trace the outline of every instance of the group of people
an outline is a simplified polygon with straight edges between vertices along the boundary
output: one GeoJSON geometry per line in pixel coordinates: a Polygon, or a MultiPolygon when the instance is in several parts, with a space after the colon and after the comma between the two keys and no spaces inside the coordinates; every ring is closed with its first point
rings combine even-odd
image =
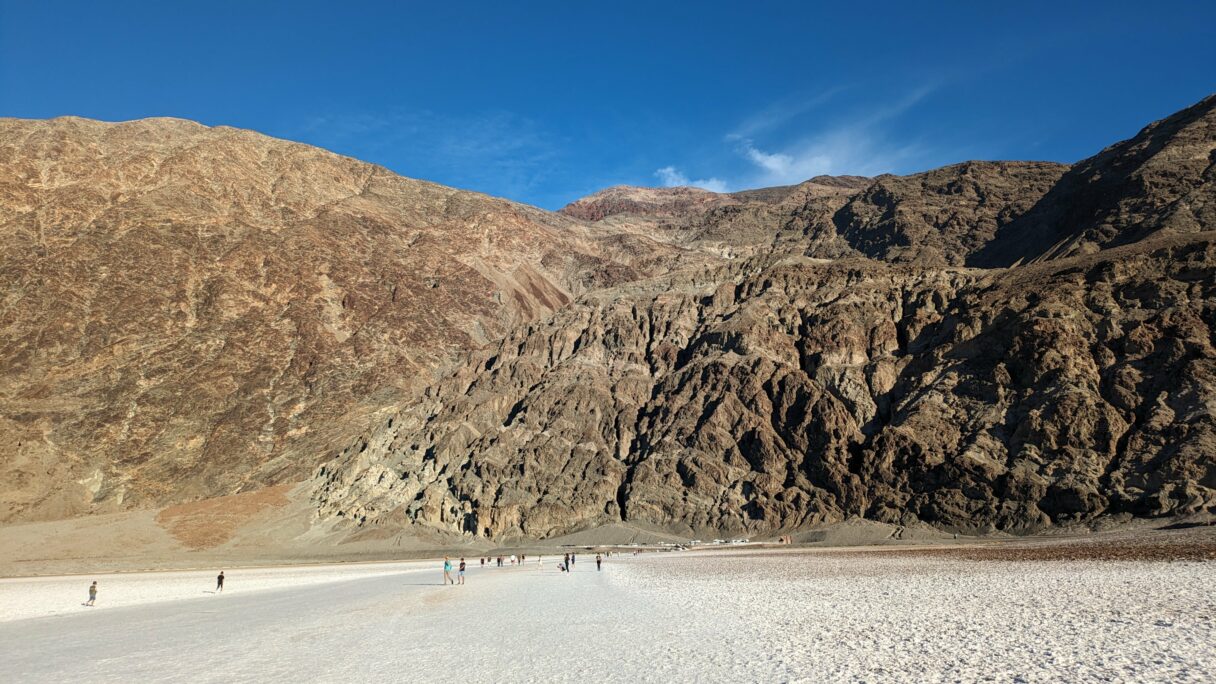
{"type": "MultiPolygon", "coordinates": [[[[445,555],[443,566],[443,585],[463,585],[465,582],[466,562],[465,558],[460,558],[456,570],[457,574],[454,579],[452,575],[454,566],[450,557],[445,555]]],[[[499,567],[523,565],[528,556],[521,554],[517,555],[490,557],[482,557],[478,560],[483,569],[488,563],[492,563],[499,567]]],[[[566,553],[557,568],[562,572],[571,572],[577,561],[576,553],[566,553]]],[[[595,557],[596,571],[602,571],[603,554],[597,553],[595,557]]],[[[536,560],[539,569],[543,571],[543,556],[538,556],[536,560]]]]}
{"type": "MultiPolygon", "coordinates": [[[[451,576],[454,568],[450,557],[445,556],[443,567],[444,584],[465,585],[466,560],[462,557],[455,569],[456,577],[451,576]]],[[[488,561],[496,561],[498,567],[504,567],[508,562],[512,565],[523,565],[527,557],[521,553],[519,556],[498,556],[493,559],[485,557],[480,558],[481,567],[485,567],[488,561]]],[[[559,571],[564,572],[572,571],[577,559],[575,553],[566,553],[558,567],[559,571]]],[[[98,593],[98,582],[94,580],[88,589],[88,600],[82,605],[89,606],[95,606],[98,593]]],[[[215,593],[221,593],[224,587],[225,575],[221,570],[216,579],[217,583],[215,593]]],[[[602,554],[596,553],[595,560],[597,572],[602,569],[602,554]]],[[[543,570],[543,557],[537,556],[538,569],[543,570]]]]}
{"type": "Polygon", "coordinates": [[[443,566],[444,584],[461,585],[465,585],[466,560],[462,557],[460,559],[457,571],[458,575],[457,579],[453,579],[451,575],[453,567],[450,557],[445,556],[443,566]]]}
{"type": "MultiPolygon", "coordinates": [[[[563,562],[559,566],[559,570],[563,572],[571,572],[577,560],[575,553],[568,553],[564,555],[563,562]]],[[[598,552],[595,557],[596,569],[598,571],[602,571],[603,555],[598,552]]]]}
{"type": "MultiPolygon", "coordinates": [[[[457,574],[454,579],[452,575],[454,567],[450,557],[445,556],[443,566],[444,585],[465,585],[466,561],[464,557],[460,558],[455,570],[457,574]]],[[[484,557],[479,560],[482,568],[491,560],[495,560],[498,567],[505,567],[506,563],[522,566],[527,557],[522,554],[518,556],[512,555],[508,557],[498,556],[494,559],[484,557]]],[[[558,569],[563,572],[571,572],[576,561],[576,553],[566,553],[558,569]]],[[[98,582],[94,580],[88,589],[88,600],[82,605],[89,606],[95,606],[98,593],[98,582]]],[[[225,577],[224,572],[220,571],[217,577],[217,583],[215,593],[223,592],[225,577]]],[[[597,553],[595,559],[597,571],[601,570],[602,562],[602,555],[597,553]]],[[[537,557],[538,568],[543,570],[543,557],[537,557]]]]}
{"type": "MultiPolygon", "coordinates": [[[[88,588],[88,599],[83,605],[92,607],[96,605],[99,588],[98,583],[95,579],[88,588]]],[[[225,576],[224,571],[221,570],[218,575],[216,588],[214,593],[222,593],[224,586],[225,576]]]]}
{"type": "Polygon", "coordinates": [[[484,557],[480,559],[481,567],[485,567],[488,562],[495,562],[497,567],[505,567],[508,563],[513,566],[517,564],[522,565],[526,559],[526,556],[521,554],[517,557],[516,555],[511,555],[508,557],[499,555],[495,558],[490,558],[484,557]]]}

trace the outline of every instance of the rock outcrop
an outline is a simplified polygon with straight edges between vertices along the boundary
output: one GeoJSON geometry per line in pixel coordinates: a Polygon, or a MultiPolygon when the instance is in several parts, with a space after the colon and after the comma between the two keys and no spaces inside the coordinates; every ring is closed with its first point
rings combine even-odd
{"type": "Polygon", "coordinates": [[[390,515],[497,538],[544,537],[620,520],[694,534],[714,530],[766,533],[863,515],[886,522],[924,521],[955,529],[1024,531],[1105,514],[1161,515],[1193,512],[1216,504],[1216,352],[1211,343],[1216,314],[1216,250],[1208,235],[1198,241],[1160,244],[1152,250],[1062,262],[1007,273],[887,266],[871,262],[790,260],[596,293],[508,338],[350,448],[321,472],[317,497],[323,512],[359,521],[390,515]]]}
{"type": "Polygon", "coordinates": [[[833,220],[840,235],[850,246],[866,256],[886,261],[915,263],[927,266],[965,265],[971,256],[988,245],[1000,229],[1027,212],[1057,182],[1068,167],[1060,164],[1037,162],[967,162],[919,174],[881,177],[837,212],[833,220]]]}

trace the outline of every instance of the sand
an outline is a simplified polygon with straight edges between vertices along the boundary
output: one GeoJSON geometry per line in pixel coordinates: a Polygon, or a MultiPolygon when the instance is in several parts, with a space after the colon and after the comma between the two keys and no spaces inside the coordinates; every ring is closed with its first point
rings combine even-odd
{"type": "Polygon", "coordinates": [[[472,568],[465,587],[442,587],[434,562],[232,571],[225,595],[210,595],[213,573],[151,573],[137,577],[102,577],[98,608],[81,608],[86,578],[8,580],[0,589],[0,670],[14,681],[384,681],[452,677],[468,681],[722,681],[970,681],[990,677],[998,681],[1212,681],[1216,675],[1216,563],[1196,561],[1004,561],[896,553],[746,552],[671,553],[613,557],[599,573],[585,555],[570,575],[559,575],[552,555],[541,572],[534,563],[522,568],[472,568]],[[28,616],[40,604],[54,615],[14,619],[7,614],[15,596],[28,616]],[[128,588],[143,599],[123,598],[128,588]]]}

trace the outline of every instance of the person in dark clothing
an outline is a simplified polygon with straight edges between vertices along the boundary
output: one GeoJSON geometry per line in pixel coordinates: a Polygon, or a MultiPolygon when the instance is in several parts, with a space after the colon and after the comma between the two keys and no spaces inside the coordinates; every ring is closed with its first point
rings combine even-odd
{"type": "Polygon", "coordinates": [[[597,554],[595,559],[597,570],[597,571],[601,571],[602,557],[600,554],[597,554]]]}
{"type": "Polygon", "coordinates": [[[216,592],[222,592],[224,583],[225,576],[222,570],[217,577],[217,583],[216,592]]]}

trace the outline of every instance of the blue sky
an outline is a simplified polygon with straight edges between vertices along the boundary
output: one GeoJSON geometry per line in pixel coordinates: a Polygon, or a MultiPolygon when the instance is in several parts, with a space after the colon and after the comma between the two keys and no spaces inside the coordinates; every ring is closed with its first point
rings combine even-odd
{"type": "Polygon", "coordinates": [[[416,177],[553,208],[610,184],[694,184],[724,190],[792,183],[817,174],[907,173],[973,158],[1075,161],[1216,90],[1216,2],[1054,2],[1046,3],[574,2],[65,2],[0,0],[0,116],[40,117],[72,114],[112,121],[167,115],[251,129],[328,148],[416,177]]]}

